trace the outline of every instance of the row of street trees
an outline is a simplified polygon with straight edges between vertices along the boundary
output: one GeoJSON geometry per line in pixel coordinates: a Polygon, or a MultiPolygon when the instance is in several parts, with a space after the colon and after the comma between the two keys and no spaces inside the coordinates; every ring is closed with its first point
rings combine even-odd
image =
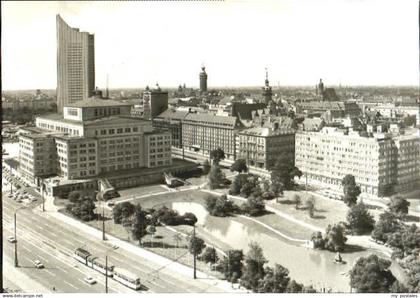
{"type": "Polygon", "coordinates": [[[263,254],[262,248],[255,242],[250,242],[248,252],[245,256],[242,250],[230,250],[226,252],[226,256],[220,259],[217,255],[216,250],[212,247],[207,247],[202,239],[197,237],[192,237],[189,243],[189,250],[191,254],[197,253],[196,255],[202,254],[199,258],[208,263],[217,264],[216,269],[224,274],[225,279],[233,283],[240,281],[241,286],[258,293],[316,293],[315,289],[311,286],[307,287],[290,278],[288,269],[276,263],[273,268],[266,265],[267,261],[263,254]]]}

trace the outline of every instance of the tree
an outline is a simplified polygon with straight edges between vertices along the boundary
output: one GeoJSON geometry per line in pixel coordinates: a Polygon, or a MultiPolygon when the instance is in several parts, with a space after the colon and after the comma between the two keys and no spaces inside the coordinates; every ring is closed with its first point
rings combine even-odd
{"type": "Polygon", "coordinates": [[[355,289],[359,293],[386,293],[390,292],[391,287],[396,280],[396,279],[389,270],[391,263],[390,261],[380,258],[376,255],[372,254],[367,257],[362,257],[358,259],[356,263],[350,271],[350,286],[355,289]]]}
{"type": "Polygon", "coordinates": [[[68,196],[68,200],[73,203],[76,203],[81,197],[81,192],[77,191],[71,191],[68,196]]]}
{"type": "Polygon", "coordinates": [[[391,198],[389,203],[387,205],[389,209],[389,211],[401,217],[402,217],[408,214],[408,209],[410,205],[410,202],[409,202],[405,199],[399,196],[396,196],[391,198]]]}
{"type": "Polygon", "coordinates": [[[235,177],[232,184],[230,185],[229,194],[234,195],[239,195],[242,188],[242,186],[247,182],[249,175],[250,174],[239,174],[235,176],[235,177]]]}
{"type": "Polygon", "coordinates": [[[226,252],[227,256],[228,257],[224,257],[221,262],[221,266],[225,277],[228,281],[232,282],[236,282],[239,277],[240,279],[242,275],[243,259],[243,251],[241,250],[230,250],[226,252]]]}
{"type": "Polygon", "coordinates": [[[191,237],[190,239],[188,248],[190,253],[193,254],[195,253],[196,256],[200,254],[205,247],[206,246],[204,240],[198,237],[191,237]]]}
{"type": "Polygon", "coordinates": [[[278,264],[275,264],[274,269],[270,267],[265,267],[265,276],[260,282],[258,286],[258,293],[285,293],[290,280],[289,273],[288,269],[278,264]]]}
{"type": "Polygon", "coordinates": [[[310,196],[305,202],[306,207],[308,211],[309,216],[312,218],[314,216],[315,206],[315,198],[312,196],[310,196]]]}
{"type": "Polygon", "coordinates": [[[318,232],[314,232],[311,237],[311,241],[313,242],[315,250],[316,249],[324,249],[325,247],[325,241],[323,237],[321,232],[319,230],[318,232]]]}
{"type": "Polygon", "coordinates": [[[402,228],[401,224],[398,219],[398,217],[393,213],[389,212],[385,212],[381,214],[380,213],[379,219],[375,224],[374,229],[371,235],[374,240],[379,241],[386,242],[388,241],[388,237],[393,233],[400,230],[402,228]]]}
{"type": "Polygon", "coordinates": [[[214,189],[218,187],[224,183],[225,179],[226,179],[224,174],[221,170],[220,166],[216,163],[211,167],[211,168],[210,172],[208,176],[210,189],[214,189]]]}
{"type": "Polygon", "coordinates": [[[361,194],[360,187],[356,185],[355,178],[353,175],[348,174],[343,178],[342,182],[344,197],[344,202],[349,206],[355,205],[357,201],[357,197],[361,194]]]}
{"type": "Polygon", "coordinates": [[[129,202],[121,202],[123,203],[116,204],[114,208],[113,207],[113,212],[114,222],[118,224],[121,224],[124,218],[125,219],[131,217],[135,212],[135,208],[137,207],[133,204],[129,202]]]}
{"type": "Polygon", "coordinates": [[[339,252],[343,251],[345,247],[345,243],[347,240],[346,236],[345,238],[345,233],[343,228],[342,225],[336,224],[332,225],[334,226],[328,225],[326,231],[324,248],[330,250],[330,251],[339,252]]]}
{"type": "Polygon", "coordinates": [[[246,203],[243,204],[243,210],[251,216],[257,216],[262,214],[265,210],[265,204],[262,198],[261,197],[251,196],[247,199],[246,203]]]}
{"type": "Polygon", "coordinates": [[[194,226],[197,222],[198,220],[194,213],[189,212],[186,212],[182,217],[183,224],[194,226]]]}
{"type": "Polygon", "coordinates": [[[232,165],[231,164],[230,170],[231,172],[235,172],[235,171],[240,173],[249,171],[248,170],[248,168],[246,164],[246,160],[244,159],[236,159],[232,165]]]}
{"type": "Polygon", "coordinates": [[[416,248],[420,248],[420,229],[413,222],[413,224],[407,227],[406,225],[404,228],[401,237],[404,253],[406,255],[411,254],[416,248]]]}
{"type": "Polygon", "coordinates": [[[259,282],[264,276],[264,265],[267,261],[264,256],[261,248],[258,243],[254,242],[250,242],[249,246],[249,250],[245,257],[242,277],[241,280],[241,285],[248,289],[252,289],[255,293],[258,289],[259,282]]]}
{"type": "Polygon", "coordinates": [[[286,293],[301,293],[303,288],[303,285],[299,283],[298,283],[294,280],[290,280],[286,288],[286,293]]]}
{"type": "Polygon", "coordinates": [[[131,223],[131,229],[132,235],[134,239],[139,241],[139,245],[142,245],[141,240],[147,233],[146,228],[150,222],[147,218],[147,213],[141,208],[140,204],[139,204],[135,206],[135,210],[133,219],[131,223]]]}
{"type": "Polygon", "coordinates": [[[397,280],[391,285],[390,292],[393,293],[408,293],[409,291],[409,290],[405,285],[401,283],[397,280]]]}
{"type": "Polygon", "coordinates": [[[347,221],[353,233],[358,234],[370,233],[374,227],[374,221],[373,217],[369,212],[365,205],[362,202],[350,208],[347,214],[347,221]]]}
{"type": "Polygon", "coordinates": [[[284,189],[288,190],[292,188],[294,184],[293,180],[296,176],[300,178],[302,176],[302,172],[294,165],[294,160],[287,155],[283,153],[277,160],[274,166],[271,170],[271,179],[272,183],[281,183],[284,187],[284,189]]]}
{"type": "Polygon", "coordinates": [[[91,199],[86,199],[82,201],[78,201],[80,202],[80,214],[79,218],[83,220],[84,221],[89,221],[95,218],[96,218],[95,212],[94,211],[96,207],[94,201],[91,199]]]}
{"type": "Polygon", "coordinates": [[[203,163],[203,174],[207,175],[209,173],[211,168],[210,163],[208,159],[206,159],[203,163]]]}
{"type": "Polygon", "coordinates": [[[295,194],[294,193],[292,200],[295,204],[295,209],[298,210],[299,208],[301,203],[301,199],[299,195],[295,194]]]}
{"type": "Polygon", "coordinates": [[[225,154],[223,150],[220,147],[216,149],[210,151],[210,159],[214,160],[213,161],[213,165],[218,164],[219,164],[220,161],[225,159],[225,154]]]}
{"type": "Polygon", "coordinates": [[[218,260],[218,258],[217,253],[214,247],[206,247],[206,248],[203,253],[201,257],[202,260],[207,263],[215,264],[218,260]]]}
{"type": "Polygon", "coordinates": [[[212,215],[222,217],[226,216],[230,214],[234,211],[234,206],[233,202],[228,199],[226,195],[223,195],[219,197],[217,197],[209,195],[205,199],[205,203],[207,211],[212,215]]]}
{"type": "Polygon", "coordinates": [[[156,227],[154,225],[150,225],[148,226],[147,226],[146,230],[148,234],[151,234],[152,238],[152,247],[153,245],[153,239],[154,235],[156,232],[156,227]]]}

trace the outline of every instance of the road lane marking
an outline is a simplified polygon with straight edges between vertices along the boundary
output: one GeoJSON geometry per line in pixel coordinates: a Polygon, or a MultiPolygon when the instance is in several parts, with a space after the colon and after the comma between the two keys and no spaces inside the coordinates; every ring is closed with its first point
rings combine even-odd
{"type": "Polygon", "coordinates": [[[54,274],[47,269],[43,270],[48,274],[52,276],[55,276],[55,274],[54,274]]]}
{"type": "Polygon", "coordinates": [[[63,281],[63,282],[75,289],[77,290],[80,288],[78,288],[72,284],[64,280],[63,281]]]}

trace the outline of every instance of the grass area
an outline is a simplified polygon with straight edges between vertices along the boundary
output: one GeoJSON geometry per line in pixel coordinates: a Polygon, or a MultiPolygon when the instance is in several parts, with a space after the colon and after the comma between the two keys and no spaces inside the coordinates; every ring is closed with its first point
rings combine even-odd
{"type": "MultiPolygon", "coordinates": [[[[172,231],[165,227],[157,226],[155,235],[152,237],[151,235],[147,235],[142,238],[142,245],[141,247],[172,260],[176,261],[187,266],[193,267],[193,258],[188,249],[188,239],[184,236],[176,232],[172,231]],[[179,237],[174,237],[177,233],[179,237]]],[[[106,232],[120,239],[128,242],[134,245],[139,245],[139,241],[133,239],[129,230],[119,224],[115,224],[110,217],[110,211],[105,210],[105,216],[107,219],[105,222],[105,228],[106,232]]],[[[218,278],[222,278],[222,274],[216,271],[212,271],[209,265],[199,260],[197,262],[197,269],[218,278]]],[[[85,223],[101,231],[102,228],[102,221],[91,221],[85,223]]],[[[191,226],[183,226],[188,228],[191,232],[191,226]]],[[[219,256],[221,258],[220,253],[219,256]]]]}
{"type": "MultiPolygon", "coordinates": [[[[164,191],[168,190],[160,185],[145,185],[147,186],[142,186],[131,188],[126,189],[118,190],[119,194],[123,197],[135,195],[146,195],[164,191]]],[[[118,197],[117,199],[114,199],[114,201],[118,201],[118,197]]]]}

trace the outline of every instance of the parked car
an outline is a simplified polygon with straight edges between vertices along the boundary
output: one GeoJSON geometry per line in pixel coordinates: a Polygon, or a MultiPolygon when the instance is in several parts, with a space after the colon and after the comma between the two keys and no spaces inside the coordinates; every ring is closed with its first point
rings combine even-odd
{"type": "Polygon", "coordinates": [[[34,260],[33,262],[36,267],[36,268],[40,269],[44,268],[44,265],[38,260],[34,260]]]}
{"type": "Polygon", "coordinates": [[[91,285],[95,284],[96,282],[96,281],[93,277],[89,276],[86,276],[83,280],[87,283],[91,285]]]}

